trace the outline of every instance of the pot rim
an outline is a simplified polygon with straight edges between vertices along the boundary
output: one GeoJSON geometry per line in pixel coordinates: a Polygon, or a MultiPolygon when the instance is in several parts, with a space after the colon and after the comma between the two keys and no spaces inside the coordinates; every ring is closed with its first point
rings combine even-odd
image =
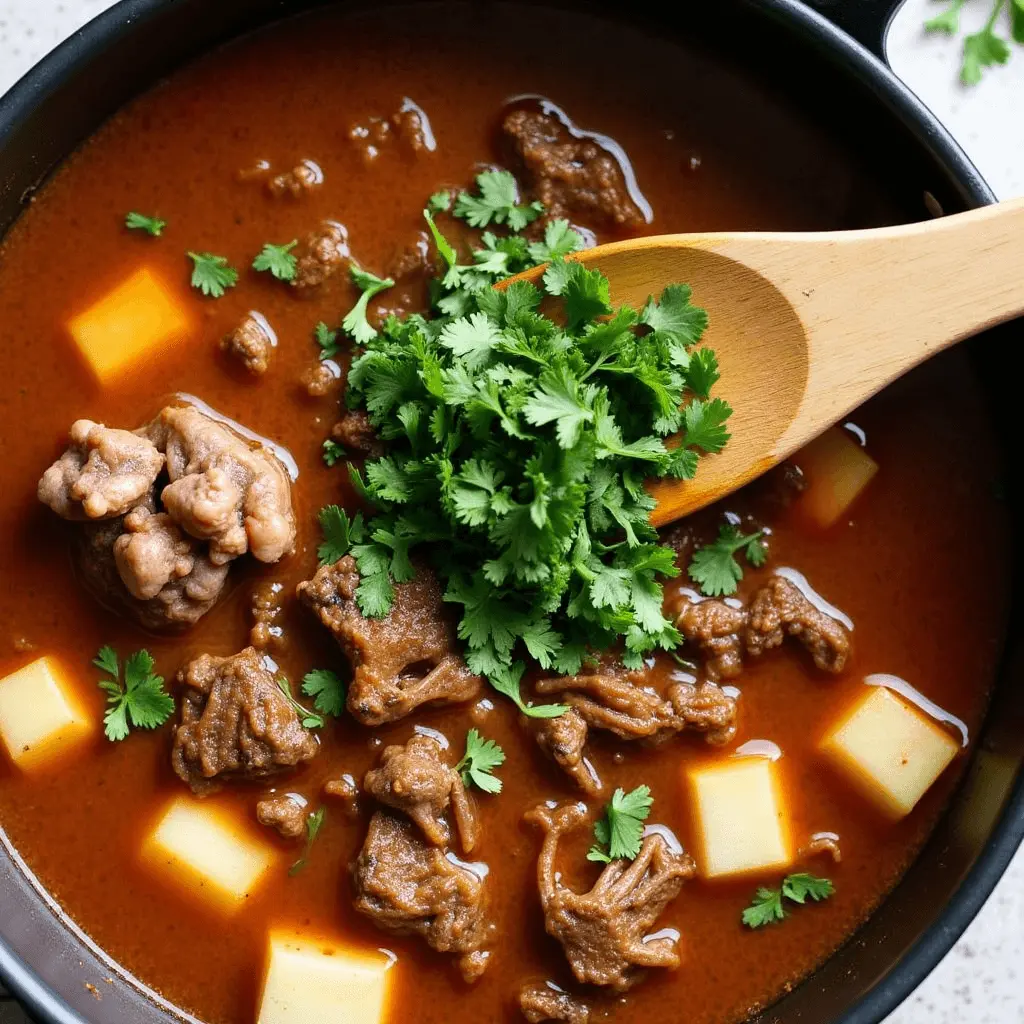
{"type": "MultiPolygon", "coordinates": [[[[996,196],[961,147],[931,111],[886,64],[855,39],[799,0],[740,0],[781,24],[823,53],[895,115],[947,174],[967,206],[975,207],[996,202],[996,196]]],[[[904,1001],[943,959],[981,909],[1024,839],[1024,777],[1019,779],[982,854],[977,859],[940,915],[893,968],[837,1020],[835,1024],[877,1024],[904,1001]]],[[[175,0],[118,0],[45,55],[0,98],[0,145],[22,118],[118,37],[133,33],[142,22],[175,0]]],[[[74,1011],[0,938],[0,978],[30,1014],[49,1024],[88,1024],[74,1011]]]]}

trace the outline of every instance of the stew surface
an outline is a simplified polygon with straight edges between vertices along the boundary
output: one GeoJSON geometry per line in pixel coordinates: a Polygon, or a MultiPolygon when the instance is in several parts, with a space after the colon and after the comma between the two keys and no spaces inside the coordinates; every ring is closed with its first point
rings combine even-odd
{"type": "MultiPolygon", "coordinates": [[[[179,670],[198,655],[233,656],[250,644],[253,596],[264,583],[280,584],[269,654],[293,688],[314,668],[351,677],[349,660],[295,589],[317,573],[321,507],[359,508],[343,463],[325,466],[321,446],[340,416],[338,387],[311,396],[303,378],[317,367],[316,323],[336,326],[360,294],[345,270],[300,291],[248,267],[265,243],[304,239],[326,220],[344,225],[353,260],[382,277],[430,246],[421,211],[438,189],[469,189],[480,170],[509,168],[531,200],[531,176],[501,125],[516,97],[547,96],[577,124],[620,145],[652,215],[618,226],[604,210],[569,210],[570,220],[598,242],[640,233],[724,229],[825,229],[868,226],[906,218],[844,148],[744,74],[694,49],[595,19],[522,7],[433,6],[305,17],[239,41],[183,70],[130,105],[89,140],[35,197],[0,249],[0,317],[7,370],[0,391],[0,444],[4,477],[0,676],[49,653],[66,666],[87,716],[99,724],[107,704],[91,661],[104,643],[123,656],[145,647],[178,702],[187,702],[179,670]],[[240,557],[217,604],[184,633],[154,632],[96,601],[71,553],[82,525],[56,516],[36,499],[38,478],[66,446],[70,423],[81,418],[130,430],[145,424],[187,394],[290,452],[298,472],[290,493],[297,527],[294,551],[271,565],[240,557]],[[192,327],[184,344],[162,346],[123,375],[98,383],[73,346],[68,323],[143,266],[170,284],[192,327]],[[277,332],[266,373],[255,376],[219,345],[255,309],[277,332]],[[222,254],[241,275],[218,300],[189,288],[188,251],[222,254]],[[270,181],[308,159],[322,169],[323,183],[276,195],[270,181]],[[597,53],[643,53],[643,75],[612,73],[597,53]],[[167,224],[159,238],[123,226],[128,210],[157,215],[167,224]]],[[[395,955],[389,1021],[518,1020],[520,988],[549,980],[590,1002],[593,1019],[736,1022],[776,998],[840,945],[894,885],[929,833],[966,761],[963,750],[909,814],[894,822],[821,760],[819,739],[861,696],[869,674],[898,676],[976,733],[1000,644],[1007,585],[1001,555],[1008,532],[997,493],[995,444],[964,356],[957,352],[924,367],[857,412],[846,437],[863,439],[880,472],[828,529],[809,523],[791,466],[665,535],[684,554],[713,537],[726,512],[770,530],[768,564],[746,568],[735,597],[745,604],[789,566],[853,623],[850,654],[839,673],[823,672],[793,638],[716,683],[737,688],[735,734],[718,747],[692,729],[651,745],[592,728],[585,751],[604,787],[586,794],[539,747],[533,723],[485,684],[469,702],[421,707],[396,721],[369,728],[346,713],[315,730],[315,757],[275,775],[229,780],[202,800],[234,817],[277,855],[269,874],[235,915],[191,898],[139,854],[170,798],[190,793],[171,761],[175,722],[111,743],[99,727],[81,749],[45,769],[26,771],[0,756],[0,826],[43,885],[112,958],[163,997],[210,1024],[247,1024],[257,1018],[268,930],[281,927],[395,955]],[[610,993],[576,983],[557,939],[547,935],[536,875],[543,831],[522,816],[543,801],[586,801],[587,823],[561,840],[556,858],[562,884],[586,893],[604,866],[585,859],[592,828],[615,789],[651,788],[651,822],[667,826],[689,852],[701,845],[685,773],[769,740],[797,854],[789,871],[829,877],[835,893],[756,930],[740,919],[759,885],[777,886],[786,870],[686,882],[647,931],[678,930],[678,969],[651,968],[634,988],[610,993]],[[465,981],[449,953],[376,926],[375,915],[356,912],[351,871],[379,805],[362,783],[389,744],[406,744],[416,728],[442,733],[456,762],[472,727],[504,749],[500,795],[470,790],[480,838],[466,860],[484,864],[490,959],[478,980],[465,981]],[[304,847],[257,823],[256,802],[293,792],[327,813],[302,871],[288,873],[304,847]],[[361,791],[355,809],[323,787],[348,775],[361,791]],[[836,834],[842,861],[805,849],[817,833],[836,834]]],[[[426,310],[428,274],[421,265],[370,303],[371,324],[386,310],[426,310]]],[[[658,653],[641,674],[657,692],[694,678],[694,668],[658,653]]],[[[665,583],[666,609],[690,600],[685,573],[665,583]]],[[[706,677],[705,650],[689,644],[679,650],[706,677]]],[[[441,214],[438,224],[465,245],[467,227],[441,214]]]]}

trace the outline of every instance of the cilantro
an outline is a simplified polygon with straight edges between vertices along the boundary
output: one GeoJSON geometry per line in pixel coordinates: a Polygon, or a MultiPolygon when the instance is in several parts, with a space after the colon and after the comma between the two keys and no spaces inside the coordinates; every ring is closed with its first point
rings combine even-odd
{"type": "Polygon", "coordinates": [[[495,741],[483,738],[475,728],[470,728],[466,740],[466,752],[456,765],[455,770],[461,773],[463,782],[467,788],[472,785],[489,794],[501,793],[502,782],[493,774],[493,770],[503,764],[505,760],[504,751],[495,741]]]}
{"type": "Polygon", "coordinates": [[[346,694],[344,683],[333,671],[318,669],[305,674],[301,688],[305,695],[314,698],[314,707],[320,714],[340,717],[344,713],[346,694]]]}
{"type": "Polygon", "coordinates": [[[343,446],[331,439],[327,439],[322,444],[322,457],[324,462],[328,467],[332,467],[337,463],[346,457],[346,452],[343,446]]]}
{"type": "Polygon", "coordinates": [[[315,812],[308,814],[306,822],[306,838],[305,845],[302,855],[290,868],[288,872],[289,877],[293,877],[302,871],[308,862],[312,847],[318,837],[324,823],[326,815],[326,808],[322,807],[315,812]]]}
{"type": "Polygon", "coordinates": [[[559,717],[568,710],[568,705],[548,704],[536,705],[524,702],[521,695],[520,682],[526,666],[521,662],[516,662],[511,667],[497,666],[489,674],[490,683],[497,691],[510,698],[524,715],[531,718],[544,719],[559,717]]]}
{"type": "Polygon", "coordinates": [[[643,836],[644,822],[649,815],[653,800],[648,786],[642,785],[627,794],[620,788],[616,789],[603,817],[594,823],[594,833],[597,841],[586,855],[588,860],[606,863],[619,859],[633,860],[639,854],[643,836]]]}
{"type": "Polygon", "coordinates": [[[362,513],[357,513],[351,522],[345,512],[338,505],[329,505],[320,510],[318,518],[324,538],[317,550],[320,565],[333,564],[350,552],[353,543],[361,543],[364,533],[362,513]]]}
{"type": "Polygon", "coordinates": [[[189,251],[187,255],[194,263],[191,280],[192,287],[199,289],[204,295],[216,298],[222,297],[226,290],[235,286],[238,279],[238,272],[228,264],[227,258],[209,253],[197,253],[189,251]]]}
{"type": "Polygon", "coordinates": [[[463,219],[473,227],[486,227],[493,222],[500,225],[507,224],[510,230],[519,232],[543,212],[543,206],[537,201],[522,205],[518,203],[518,188],[514,176],[507,171],[489,170],[477,175],[476,179],[479,195],[460,193],[455,202],[454,215],[463,219]]]}
{"type": "Polygon", "coordinates": [[[144,231],[150,235],[156,237],[160,236],[167,222],[161,219],[138,213],[133,211],[128,213],[125,218],[125,225],[128,229],[144,231]]]}
{"type": "Polygon", "coordinates": [[[297,267],[297,259],[291,252],[298,244],[297,239],[283,245],[276,245],[272,243],[266,243],[259,254],[253,259],[252,268],[259,272],[269,271],[274,278],[283,281],[290,281],[295,278],[297,267]]]}
{"type": "Polygon", "coordinates": [[[721,596],[733,594],[743,576],[743,569],[735,558],[736,552],[744,551],[747,561],[754,567],[761,567],[767,559],[767,547],[761,539],[763,530],[745,536],[733,525],[724,525],[720,529],[717,539],[712,543],[704,545],[694,553],[688,571],[690,577],[706,596],[721,596]]]}
{"type": "Polygon", "coordinates": [[[110,741],[121,741],[128,737],[131,727],[153,729],[165,723],[175,710],[174,699],[165,691],[163,678],[153,673],[154,663],[149,651],[141,650],[127,657],[124,666],[124,681],[122,686],[118,655],[110,645],[104,645],[92,662],[109,677],[99,681],[98,685],[107,695],[108,709],[104,717],[104,733],[110,741]]]}
{"type": "Polygon", "coordinates": [[[354,338],[357,343],[365,344],[376,336],[378,332],[370,324],[366,316],[369,301],[378,294],[394,285],[394,280],[390,278],[380,278],[360,268],[353,263],[350,268],[350,275],[353,282],[361,291],[360,297],[342,321],[342,328],[354,338]]]}
{"type": "Polygon", "coordinates": [[[303,727],[307,729],[313,729],[322,728],[325,723],[321,716],[311,711],[295,699],[292,694],[289,682],[283,675],[277,678],[277,686],[290,703],[297,714],[303,727]]]}
{"type": "MultiPolygon", "coordinates": [[[[995,31],[1004,7],[1008,8],[1011,36],[1016,43],[1024,44],[1024,0],[989,0],[992,4],[988,19],[979,31],[964,37],[960,75],[961,82],[969,87],[975,85],[981,80],[984,68],[1007,63],[1011,55],[1009,43],[995,31]]],[[[956,35],[960,29],[960,16],[965,0],[952,0],[949,7],[924,23],[926,31],[956,35]]]]}
{"type": "Polygon", "coordinates": [[[452,196],[450,191],[444,190],[435,193],[430,196],[427,203],[427,209],[432,213],[437,213],[449,211],[452,201],[452,196]]]}
{"type": "Polygon", "coordinates": [[[332,359],[338,354],[340,347],[337,342],[338,331],[329,329],[323,321],[316,323],[314,330],[314,338],[320,349],[320,360],[332,359]]]}
{"type": "Polygon", "coordinates": [[[567,220],[559,219],[548,222],[546,226],[543,240],[529,244],[528,251],[531,258],[537,263],[543,263],[562,258],[582,248],[584,244],[582,236],[572,228],[567,220]]]}
{"type": "Polygon", "coordinates": [[[817,877],[807,873],[798,873],[786,876],[780,888],[759,887],[752,902],[742,913],[742,923],[752,929],[783,920],[787,915],[784,899],[800,904],[805,904],[807,900],[821,901],[830,897],[835,891],[833,883],[829,879],[817,877]]]}

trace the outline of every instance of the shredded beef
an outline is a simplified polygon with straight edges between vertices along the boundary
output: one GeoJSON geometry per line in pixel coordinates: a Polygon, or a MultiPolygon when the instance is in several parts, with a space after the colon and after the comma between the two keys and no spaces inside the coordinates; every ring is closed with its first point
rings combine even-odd
{"type": "Polygon", "coordinates": [[[286,196],[297,200],[323,183],[324,175],[320,166],[313,160],[305,159],[289,171],[270,178],[267,182],[267,188],[271,195],[275,197],[286,196]]]}
{"type": "Polygon", "coordinates": [[[532,1024],[539,1024],[546,1021],[564,1022],[562,1024],[590,1024],[590,1009],[587,1004],[550,982],[539,983],[535,982],[523,985],[518,996],[518,1003],[525,1019],[532,1024]]]}
{"type": "Polygon", "coordinates": [[[643,941],[660,915],[696,870],[692,857],[681,851],[674,851],[662,835],[648,832],[635,861],[615,860],[606,866],[591,891],[582,895],[562,884],[555,862],[559,839],[582,823],[588,813],[584,804],[574,803],[553,808],[543,803],[528,814],[526,819],[538,825],[546,832],[538,864],[538,884],[548,933],[559,940],[578,982],[611,987],[616,992],[626,991],[642,978],[644,968],[659,967],[676,968],[680,961],[675,939],[667,936],[643,941]]]}
{"type": "Polygon", "coordinates": [[[415,575],[412,581],[396,584],[394,602],[386,617],[368,619],[361,614],[355,596],[360,579],[354,558],[346,556],[334,564],[321,567],[312,580],[297,585],[299,599],[317,613],[323,624],[330,630],[352,664],[354,672],[347,699],[347,709],[361,724],[375,726],[400,719],[424,704],[457,704],[476,698],[483,680],[469,671],[458,651],[454,626],[443,605],[441,588],[434,574],[422,564],[414,563],[415,575]]]}
{"type": "Polygon", "coordinates": [[[676,683],[669,688],[668,696],[682,728],[703,733],[708,743],[717,746],[727,744],[735,738],[737,713],[736,700],[711,681],[702,681],[697,683],[676,683]]]}
{"type": "Polygon", "coordinates": [[[306,237],[296,254],[296,273],[291,282],[292,286],[301,291],[319,286],[339,270],[348,262],[350,255],[347,230],[344,225],[333,221],[325,221],[318,229],[306,237]]]}
{"type": "Polygon", "coordinates": [[[677,615],[676,625],[688,643],[696,644],[703,656],[705,671],[714,680],[735,678],[743,669],[743,635],[748,619],[746,609],[733,607],[724,601],[710,599],[696,602],[684,601],[677,615]]]}
{"type": "Polygon", "coordinates": [[[259,801],[256,809],[257,819],[260,824],[275,829],[284,839],[300,839],[306,834],[307,811],[302,804],[288,796],[278,796],[259,801]]]}
{"type": "Polygon", "coordinates": [[[226,777],[261,777],[311,760],[319,750],[315,737],[303,727],[292,702],[286,697],[254,648],[250,647],[228,658],[204,654],[189,661],[178,673],[178,684],[185,688],[181,704],[181,721],[175,731],[171,763],[176,773],[200,796],[215,791],[226,777]]]}
{"type": "Polygon", "coordinates": [[[486,968],[490,954],[485,947],[492,941],[494,926],[487,919],[487,894],[483,878],[449,854],[424,841],[412,823],[389,811],[378,811],[372,816],[364,846],[351,868],[356,893],[355,908],[383,930],[402,935],[420,935],[434,950],[458,954],[460,969],[466,981],[476,980],[486,968]]]}
{"type": "Polygon", "coordinates": [[[249,312],[232,331],[221,340],[221,349],[237,360],[251,373],[258,376],[266,373],[271,355],[276,344],[276,335],[264,317],[257,312],[249,312]]]}
{"type": "Polygon", "coordinates": [[[332,429],[332,438],[345,447],[349,452],[357,457],[378,458],[384,454],[385,448],[377,436],[365,410],[352,410],[345,413],[332,429]]]}
{"type": "Polygon", "coordinates": [[[535,726],[535,737],[538,744],[573,780],[583,792],[592,795],[600,791],[601,783],[594,770],[584,758],[583,753],[588,734],[588,725],[577,709],[571,707],[565,713],[555,718],[538,720],[535,726]]]}

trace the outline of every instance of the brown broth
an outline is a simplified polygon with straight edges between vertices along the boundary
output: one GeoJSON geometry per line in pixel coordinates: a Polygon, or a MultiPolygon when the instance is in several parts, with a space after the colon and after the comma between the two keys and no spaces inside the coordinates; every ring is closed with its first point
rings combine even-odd
{"type": "MultiPolygon", "coordinates": [[[[187,291],[185,249],[217,251],[244,268],[264,242],[299,238],[326,216],[346,223],[355,257],[376,271],[417,235],[425,197],[496,159],[496,118],[506,98],[526,92],[551,96],[583,126],[609,134],[625,147],[656,217],[651,230],[832,228],[886,222],[902,217],[844,149],[745,76],[691,49],[592,20],[531,9],[464,7],[304,18],[239,42],[196,63],[136,101],[102,128],[40,192],[0,249],[0,315],[7,368],[0,394],[0,454],[4,476],[0,674],[31,660],[13,645],[23,637],[77,670],[83,698],[98,719],[104,703],[89,662],[102,642],[126,652],[147,645],[167,679],[193,653],[232,654],[247,643],[249,589],[259,576],[282,581],[289,592],[316,568],[317,509],[347,499],[342,470],[323,467],[319,446],[335,418],[335,401],[305,398],[298,377],[317,357],[310,333],[317,320],[336,322],[355,294],[337,279],[310,301],[249,270],[220,302],[187,291]],[[183,639],[153,638],[98,608],[73,581],[65,526],[35,501],[35,483],[80,415],[123,427],[142,423],[175,391],[189,392],[290,449],[301,467],[295,497],[301,528],[297,553],[276,567],[237,569],[234,592],[183,639]],[[190,341],[116,387],[98,388],[73,352],[63,324],[144,260],[178,282],[199,327],[190,341]],[[352,124],[394,111],[407,95],[428,111],[439,148],[415,158],[394,144],[369,164],[347,135],[352,124]],[[215,344],[252,307],[267,315],[281,339],[269,375],[254,385],[225,367],[215,344]],[[265,158],[280,172],[307,156],[326,172],[325,187],[298,202],[269,199],[260,183],[238,181],[235,173],[265,158]],[[593,55],[621,51],[624,44],[645,52],[645,75],[614,75],[593,55]],[[120,227],[128,209],[159,213],[170,225],[158,241],[120,227]],[[534,22],[529,34],[504,31],[510,17],[534,22]],[[571,38],[553,60],[547,40],[571,38]]],[[[731,1022],[778,996],[842,943],[898,879],[930,831],[956,780],[962,756],[906,820],[888,824],[820,765],[813,743],[872,671],[899,674],[977,731],[999,650],[1006,594],[1004,513],[995,495],[996,459],[982,403],[962,356],[956,353],[927,366],[855,414],[881,471],[850,520],[825,533],[810,532],[789,514],[773,515],[772,565],[792,565],[856,622],[854,665],[838,680],[816,677],[801,649],[777,651],[750,665],[743,676],[739,744],[753,737],[774,740],[797,837],[826,829],[840,833],[844,862],[827,868],[837,895],[755,934],[739,923],[756,882],[689,883],[658,924],[681,930],[684,961],[678,973],[655,972],[613,1010],[615,1021],[731,1022]],[[966,438],[946,413],[952,402],[976,429],[966,438]]],[[[139,864],[139,843],[169,796],[184,790],[169,768],[170,727],[114,745],[98,736],[84,756],[28,778],[0,761],[0,824],[48,891],[111,956],[169,999],[212,1024],[247,1024],[254,1019],[267,926],[290,923],[398,953],[393,1021],[517,1020],[513,994],[523,979],[568,980],[562,951],[545,935],[534,882],[539,836],[519,820],[539,800],[574,796],[566,780],[544,761],[508,703],[497,697],[474,720],[507,750],[502,796],[478,800],[484,824],[478,857],[491,865],[492,912],[500,933],[492,966],[476,986],[465,986],[449,962],[417,941],[383,935],[353,913],[347,867],[366,829],[331,812],[305,872],[287,877],[296,849],[281,841],[281,868],[234,920],[184,901],[139,864]]],[[[608,786],[651,785],[655,818],[690,839],[682,771],[710,753],[700,738],[683,737],[654,750],[598,741],[593,758],[608,786]]],[[[250,818],[265,789],[301,792],[317,802],[321,783],[346,771],[360,779],[385,743],[409,737],[412,721],[372,732],[346,722],[323,729],[323,753],[313,764],[266,787],[239,786],[211,798],[250,818]]],[[[295,681],[312,667],[342,668],[344,658],[310,615],[291,605],[282,668],[295,681]]],[[[562,869],[571,883],[589,887],[597,870],[582,858],[587,834],[564,844],[562,869]]],[[[461,746],[470,712],[458,708],[415,716],[461,746]]],[[[758,509],[755,493],[738,496],[728,507],[758,509]]],[[[764,574],[748,573],[744,593],[764,574]]]]}

